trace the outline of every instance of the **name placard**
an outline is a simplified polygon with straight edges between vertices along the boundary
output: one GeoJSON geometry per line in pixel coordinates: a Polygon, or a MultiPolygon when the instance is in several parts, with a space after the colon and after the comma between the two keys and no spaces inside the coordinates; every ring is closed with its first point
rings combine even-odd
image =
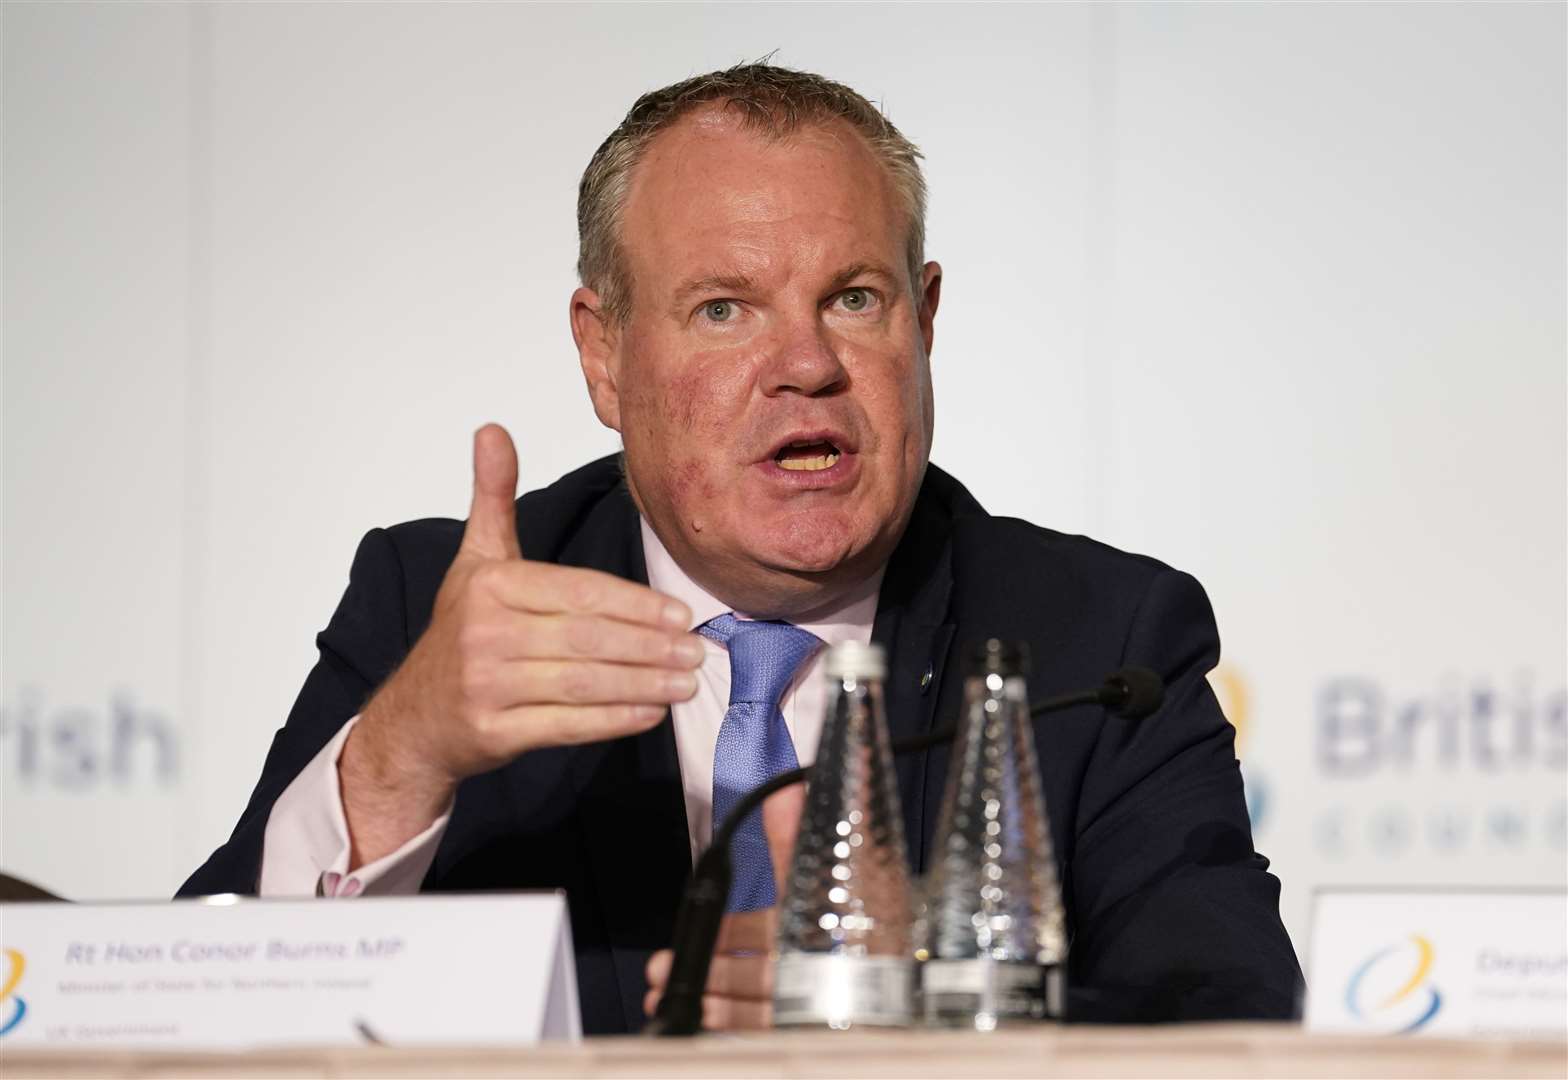
{"type": "Polygon", "coordinates": [[[1324,890],[1315,895],[1307,977],[1309,987],[1305,1023],[1309,1030],[1343,1033],[1561,1038],[1568,1034],[1568,891],[1505,892],[1432,890],[1324,890]]]}
{"type": "Polygon", "coordinates": [[[155,904],[0,903],[0,1047],[81,1046],[226,1049],[357,1044],[530,1044],[544,1038],[578,1040],[581,1028],[569,923],[564,898],[560,893],[320,900],[282,900],[223,897],[155,904]]]}

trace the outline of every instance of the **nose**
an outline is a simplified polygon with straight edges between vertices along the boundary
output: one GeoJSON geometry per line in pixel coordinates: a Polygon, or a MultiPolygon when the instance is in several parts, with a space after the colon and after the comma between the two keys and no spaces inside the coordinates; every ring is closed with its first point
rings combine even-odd
{"type": "Polygon", "coordinates": [[[780,343],[771,357],[761,379],[764,393],[770,396],[792,393],[810,397],[829,395],[840,391],[848,385],[848,374],[821,326],[814,322],[792,327],[788,338],[780,343]]]}

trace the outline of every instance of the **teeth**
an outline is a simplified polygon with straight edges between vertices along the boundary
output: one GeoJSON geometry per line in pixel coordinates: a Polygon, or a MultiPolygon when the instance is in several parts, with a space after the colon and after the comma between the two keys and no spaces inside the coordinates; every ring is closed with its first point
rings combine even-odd
{"type": "Polygon", "coordinates": [[[835,464],[839,456],[836,451],[823,454],[811,456],[784,456],[777,462],[782,468],[792,471],[818,471],[826,469],[835,464]]]}

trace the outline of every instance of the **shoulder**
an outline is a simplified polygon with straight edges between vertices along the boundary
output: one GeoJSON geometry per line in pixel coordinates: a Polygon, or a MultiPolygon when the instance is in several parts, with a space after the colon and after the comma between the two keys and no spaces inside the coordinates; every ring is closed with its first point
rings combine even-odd
{"type": "Polygon", "coordinates": [[[1018,585],[1026,588],[1070,582],[1095,583],[1098,587],[1143,592],[1159,575],[1174,572],[1170,565],[1148,555],[1128,552],[1086,536],[1061,532],[1017,518],[987,515],[966,517],[954,522],[955,567],[962,566],[975,576],[998,574],[1012,577],[1018,585]]]}
{"type": "Polygon", "coordinates": [[[949,503],[957,508],[950,521],[951,566],[955,615],[959,621],[979,620],[1005,634],[1008,627],[1025,638],[1046,623],[1068,633],[1110,632],[1120,639],[1153,594],[1171,586],[1201,594],[1201,588],[1190,576],[1153,557],[1122,550],[1086,536],[1066,533],[1017,518],[988,514],[952,477],[940,475],[963,495],[949,503]]]}
{"type": "Polygon", "coordinates": [[[1125,551],[1086,536],[1065,533],[1018,518],[990,514],[961,483],[951,475],[933,465],[928,468],[917,513],[942,520],[950,534],[955,582],[961,574],[972,583],[995,577],[1004,578],[1025,589],[1077,581],[1114,589],[1123,588],[1141,594],[1159,575],[1175,572],[1166,563],[1149,556],[1125,551]]]}

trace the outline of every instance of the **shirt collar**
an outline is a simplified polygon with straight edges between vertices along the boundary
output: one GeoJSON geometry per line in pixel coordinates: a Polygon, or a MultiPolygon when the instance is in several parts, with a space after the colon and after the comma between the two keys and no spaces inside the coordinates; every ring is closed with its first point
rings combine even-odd
{"type": "MultiPolygon", "coordinates": [[[[692,630],[733,609],[713,596],[690,578],[664,546],[645,518],[639,517],[649,587],[685,603],[692,612],[692,630]]],[[[809,631],[830,646],[848,642],[869,643],[885,567],[880,567],[867,580],[834,606],[808,615],[794,624],[809,631]]],[[[736,611],[737,617],[746,618],[744,613],[736,611]]]]}

